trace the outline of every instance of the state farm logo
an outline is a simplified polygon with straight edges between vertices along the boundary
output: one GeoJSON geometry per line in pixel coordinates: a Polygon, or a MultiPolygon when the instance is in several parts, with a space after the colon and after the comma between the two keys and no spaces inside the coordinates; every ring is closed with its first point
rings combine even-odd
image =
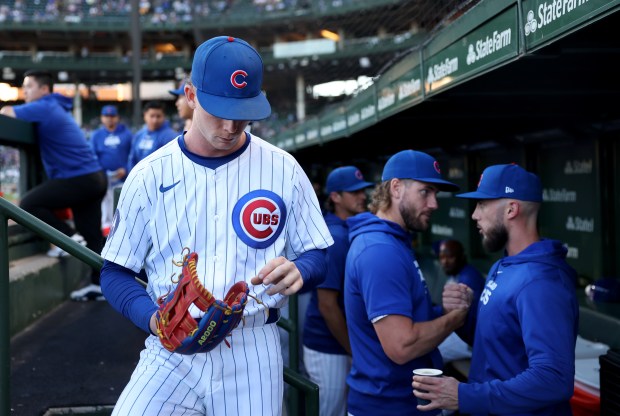
{"type": "Polygon", "coordinates": [[[282,199],[276,194],[270,191],[264,190],[255,190],[245,195],[238,200],[233,209],[232,218],[231,218],[234,230],[239,238],[250,247],[260,249],[270,246],[278,237],[283,230],[286,218],[286,208],[282,199]]]}
{"type": "Polygon", "coordinates": [[[572,1],[552,0],[538,5],[536,11],[530,9],[526,15],[526,22],[524,27],[525,35],[528,36],[537,30],[554,23],[564,25],[570,20],[574,21],[582,17],[585,12],[583,9],[590,7],[591,5],[588,0],[572,1]]]}
{"type": "Polygon", "coordinates": [[[534,17],[534,13],[531,9],[527,14],[526,19],[526,23],[524,28],[525,30],[525,35],[527,36],[531,33],[535,32],[538,27],[538,23],[535,19],[534,17]]]}

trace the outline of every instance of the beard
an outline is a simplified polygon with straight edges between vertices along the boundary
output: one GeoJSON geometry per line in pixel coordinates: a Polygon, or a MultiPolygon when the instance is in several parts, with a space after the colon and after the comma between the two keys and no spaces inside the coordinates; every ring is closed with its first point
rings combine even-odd
{"type": "Polygon", "coordinates": [[[502,250],[506,246],[508,239],[508,232],[505,226],[500,223],[498,223],[488,230],[483,237],[482,244],[485,250],[489,252],[496,252],[502,250]]]}
{"type": "Polygon", "coordinates": [[[413,232],[417,232],[424,231],[428,228],[429,224],[428,220],[424,221],[420,216],[420,212],[416,208],[404,205],[401,201],[399,207],[399,211],[404,223],[407,230],[413,232]]]}

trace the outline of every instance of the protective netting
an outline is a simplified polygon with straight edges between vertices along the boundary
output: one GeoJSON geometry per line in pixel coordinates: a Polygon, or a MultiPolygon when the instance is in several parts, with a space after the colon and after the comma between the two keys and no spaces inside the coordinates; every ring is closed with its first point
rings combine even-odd
{"type": "MultiPolygon", "coordinates": [[[[209,37],[217,35],[235,35],[249,41],[259,50],[265,61],[264,88],[272,104],[274,114],[268,121],[254,125],[265,136],[277,133],[282,126],[296,121],[300,116],[316,114],[327,104],[346,98],[346,96],[318,97],[312,94],[315,85],[338,80],[358,81],[361,77],[376,78],[401,56],[417,48],[431,36],[474,5],[476,0],[174,0],[139,0],[139,5],[144,62],[157,61],[164,69],[145,72],[145,79],[169,80],[188,70],[188,63],[196,46],[209,37]],[[338,36],[335,53],[313,54],[280,58],[274,57],[274,44],[323,38],[323,29],[338,36]],[[171,61],[170,68],[165,68],[166,59],[171,61]],[[303,101],[303,111],[298,110],[303,101]]],[[[128,30],[133,2],[129,0],[7,0],[0,3],[0,21],[5,28],[0,35],[0,39],[5,60],[17,54],[31,54],[34,63],[41,56],[56,65],[64,63],[70,79],[92,84],[112,81],[131,82],[131,72],[113,73],[93,70],[82,62],[110,59],[114,56],[127,60],[131,53],[131,38],[128,30]]],[[[14,82],[20,82],[18,73],[14,82]]]]}

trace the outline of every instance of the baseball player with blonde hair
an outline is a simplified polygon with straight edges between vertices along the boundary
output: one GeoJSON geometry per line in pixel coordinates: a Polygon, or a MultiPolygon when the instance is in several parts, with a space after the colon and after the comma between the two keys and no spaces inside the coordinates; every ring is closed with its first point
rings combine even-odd
{"type": "MultiPolygon", "coordinates": [[[[105,260],[101,276],[105,297],[112,306],[149,334],[134,373],[117,401],[112,415],[278,415],[282,414],[283,384],[283,364],[277,323],[280,308],[286,305],[288,297],[307,285],[317,285],[325,278],[325,249],[333,243],[310,181],[298,163],[291,155],[244,130],[250,121],[266,119],[272,109],[261,89],[263,70],[262,58],[252,46],[238,38],[220,36],[205,41],[195,52],[191,74],[191,88],[184,88],[185,97],[194,110],[193,121],[189,130],[142,160],[131,170],[121,193],[113,227],[102,254],[105,260]],[[198,255],[195,272],[203,287],[220,300],[234,284],[247,281],[249,292],[242,320],[226,339],[209,352],[186,354],[169,351],[160,343],[162,318],[157,301],[174,290],[180,262],[187,248],[198,255]],[[133,278],[143,267],[149,280],[146,289],[133,278]]],[[[202,311],[195,307],[191,314],[200,322],[202,311]]]]}
{"type": "MultiPolygon", "coordinates": [[[[349,387],[347,410],[350,415],[359,416],[417,415],[422,413],[416,407],[416,399],[411,392],[410,379],[415,368],[442,368],[443,362],[437,346],[453,331],[463,324],[471,301],[471,289],[459,283],[445,289],[453,298],[453,304],[444,304],[445,313],[439,317],[435,316],[427,286],[412,246],[414,233],[429,229],[431,214],[439,208],[437,194],[441,191],[451,192],[459,189],[457,185],[443,179],[438,162],[430,155],[419,151],[403,150],[390,157],[384,167],[381,181],[375,188],[371,196],[370,211],[358,214],[347,219],[350,245],[346,260],[344,294],[346,318],[352,353],[352,366],[346,381],[349,387]]],[[[438,415],[442,412],[437,410],[427,415],[438,415]]]]}

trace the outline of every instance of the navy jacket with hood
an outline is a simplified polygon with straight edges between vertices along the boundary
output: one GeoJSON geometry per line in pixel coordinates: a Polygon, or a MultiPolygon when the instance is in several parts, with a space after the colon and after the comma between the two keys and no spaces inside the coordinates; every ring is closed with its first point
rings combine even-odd
{"type": "Polygon", "coordinates": [[[504,414],[528,416],[541,415],[551,416],[572,415],[569,401],[574,392],[575,348],[579,317],[579,309],[575,291],[576,283],[576,273],[565,261],[567,251],[560,241],[544,239],[531,245],[517,255],[504,257],[495,263],[489,273],[479,304],[468,383],[460,383],[458,393],[460,412],[475,415],[489,415],[504,414]]]}

